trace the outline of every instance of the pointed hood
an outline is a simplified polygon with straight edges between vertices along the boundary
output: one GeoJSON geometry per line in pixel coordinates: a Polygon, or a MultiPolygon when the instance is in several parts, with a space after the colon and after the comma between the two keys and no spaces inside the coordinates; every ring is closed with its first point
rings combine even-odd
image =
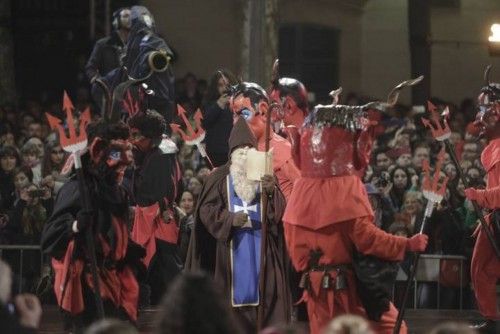
{"type": "Polygon", "coordinates": [[[248,145],[253,147],[257,147],[257,142],[254,136],[244,118],[240,116],[237,121],[234,125],[230,134],[229,140],[228,145],[229,143],[229,148],[230,154],[236,147],[248,145]]]}

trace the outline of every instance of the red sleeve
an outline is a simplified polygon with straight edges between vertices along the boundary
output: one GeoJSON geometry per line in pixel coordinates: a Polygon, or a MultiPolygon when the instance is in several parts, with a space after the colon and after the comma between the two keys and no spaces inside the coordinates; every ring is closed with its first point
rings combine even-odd
{"type": "Polygon", "coordinates": [[[302,271],[307,268],[310,248],[307,244],[306,239],[301,232],[308,233],[302,229],[298,226],[293,225],[284,223],[284,228],[285,240],[290,258],[294,267],[298,271],[302,271]]]}
{"type": "MultiPolygon", "coordinates": [[[[486,208],[492,209],[500,207],[500,185],[497,185],[488,189],[482,190],[476,190],[476,200],[479,205],[486,208]]],[[[488,184],[498,184],[500,179],[500,163],[497,163],[488,173],[488,184]]]]}
{"type": "Polygon", "coordinates": [[[407,238],[392,235],[385,232],[374,225],[370,217],[362,217],[357,219],[350,225],[349,236],[356,247],[361,253],[368,255],[372,255],[386,260],[399,261],[403,260],[407,242],[407,238]]]}

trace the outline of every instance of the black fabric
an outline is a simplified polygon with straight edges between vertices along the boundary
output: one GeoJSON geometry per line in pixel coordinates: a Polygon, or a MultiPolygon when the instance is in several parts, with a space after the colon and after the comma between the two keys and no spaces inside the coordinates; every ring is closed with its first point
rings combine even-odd
{"type": "Polygon", "coordinates": [[[147,281],[151,289],[151,304],[156,305],[160,303],[165,292],[173,281],[182,270],[182,262],[178,253],[177,246],[158,239],[156,239],[156,252],[151,261],[148,271],[147,281]]]}
{"type": "Polygon", "coordinates": [[[114,69],[120,67],[120,58],[122,54],[124,45],[117,32],[112,32],[110,36],[100,39],[96,42],[93,50],[89,58],[85,67],[85,72],[89,80],[96,76],[104,76],[114,69]]]}
{"type": "Polygon", "coordinates": [[[227,108],[221,109],[217,103],[214,102],[207,105],[203,110],[203,118],[202,123],[206,133],[205,141],[207,153],[216,167],[220,166],[226,163],[228,159],[228,155],[229,151],[228,142],[231,131],[233,127],[233,116],[231,111],[227,108]]]}
{"type": "Polygon", "coordinates": [[[176,157],[175,153],[169,154],[163,152],[158,148],[154,148],[153,150],[145,154],[139,151],[133,152],[137,167],[134,173],[134,200],[137,205],[146,207],[162,201],[165,197],[170,205],[175,202],[175,187],[178,187],[179,185],[174,184],[173,176],[176,170],[176,157]]]}
{"type": "MultiPolygon", "coordinates": [[[[155,33],[140,22],[135,22],[132,27],[127,42],[127,54],[124,60],[124,65],[128,70],[128,75],[135,79],[144,77],[150,72],[150,68],[148,64],[148,57],[151,52],[156,51],[163,51],[171,57],[173,57],[173,53],[164,40],[155,33]]],[[[154,109],[165,117],[167,123],[171,122],[175,98],[174,87],[174,75],[170,64],[165,71],[153,73],[145,82],[149,88],[155,92],[154,96],[147,97],[149,107],[154,109]]]]}
{"type": "Polygon", "coordinates": [[[357,288],[359,296],[369,318],[375,321],[379,321],[383,313],[389,311],[392,293],[392,289],[395,283],[398,269],[398,263],[386,261],[375,257],[359,253],[355,251],[353,258],[353,265],[356,278],[357,288]]]}

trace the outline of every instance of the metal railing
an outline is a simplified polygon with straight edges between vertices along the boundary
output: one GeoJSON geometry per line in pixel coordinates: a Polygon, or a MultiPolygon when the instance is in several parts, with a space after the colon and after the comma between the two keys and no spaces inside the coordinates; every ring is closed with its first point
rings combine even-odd
{"type": "Polygon", "coordinates": [[[41,247],[38,245],[0,245],[0,258],[4,259],[3,258],[3,251],[19,251],[19,283],[18,292],[21,293],[23,285],[23,272],[24,252],[27,251],[36,251],[40,252],[40,273],[42,272],[43,264],[43,255],[41,251],[41,247]]]}
{"type": "MultiPolygon", "coordinates": [[[[465,256],[453,255],[427,254],[421,254],[419,265],[415,276],[414,285],[413,308],[418,309],[417,301],[418,297],[418,283],[427,282],[437,282],[437,309],[440,309],[441,275],[441,266],[443,260],[455,260],[459,262],[459,309],[462,310],[463,306],[463,299],[464,279],[463,275],[464,263],[467,259],[465,256]]],[[[400,267],[397,279],[397,281],[406,281],[406,275],[400,267]]]]}

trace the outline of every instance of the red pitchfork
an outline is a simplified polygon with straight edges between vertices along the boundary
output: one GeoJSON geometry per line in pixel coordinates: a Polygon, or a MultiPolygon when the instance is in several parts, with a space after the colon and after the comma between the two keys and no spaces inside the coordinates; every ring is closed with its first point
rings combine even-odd
{"type": "MultiPolygon", "coordinates": [[[[431,130],[432,135],[437,141],[444,142],[446,148],[454,165],[455,165],[458,175],[465,187],[468,188],[469,186],[468,182],[459,163],[455,153],[455,149],[449,139],[451,134],[451,131],[448,125],[447,120],[449,116],[449,111],[448,107],[445,108],[440,117],[436,107],[430,102],[428,102],[428,108],[431,115],[429,120],[422,117],[422,123],[431,130]]],[[[476,201],[472,201],[473,206],[477,216],[479,218],[481,226],[487,237],[498,259],[500,259],[500,251],[493,235],[485,220],[481,209],[476,201]]]]}
{"type": "MultiPolygon", "coordinates": [[[[47,113],[46,114],[51,129],[58,131],[61,148],[67,152],[72,153],[69,159],[73,159],[77,177],[82,208],[88,212],[92,211],[90,198],[85,185],[85,181],[81,161],[81,155],[86,151],[88,142],[86,132],[86,127],[90,121],[91,117],[89,107],[80,115],[79,124],[79,129],[78,134],[75,127],[75,120],[72,113],[74,107],[66,92],[64,92],[63,101],[63,109],[66,113],[66,122],[70,136],[68,138],[61,123],[61,120],[47,113]]],[[[92,227],[88,227],[85,231],[87,252],[90,257],[92,278],[95,289],[94,294],[98,317],[103,319],[104,315],[103,305],[100,293],[100,287],[97,272],[97,263],[95,249],[92,232],[92,227]]],[[[63,288],[63,297],[66,291],[66,282],[63,288]]]]}
{"type": "Polygon", "coordinates": [[[186,127],[187,133],[182,129],[180,125],[175,123],[171,123],[170,126],[173,132],[179,134],[185,142],[186,144],[191,146],[195,145],[198,149],[201,155],[208,163],[213,170],[214,166],[211,160],[206,152],[204,145],[202,143],[205,137],[206,133],[202,126],[201,120],[203,119],[202,113],[199,109],[195,112],[194,117],[195,122],[196,126],[196,131],[193,127],[189,121],[186,116],[186,111],[181,105],[177,105],[178,114],[182,119],[186,127]]]}
{"type": "MultiPolygon", "coordinates": [[[[435,205],[441,202],[445,193],[448,180],[448,176],[444,178],[440,187],[439,185],[439,181],[441,169],[444,159],[445,150],[442,148],[438,155],[438,159],[435,168],[434,174],[432,178],[431,177],[429,162],[426,160],[423,161],[423,166],[424,178],[422,184],[422,192],[427,201],[425,212],[419,232],[419,235],[423,233],[427,221],[431,216],[434,209],[435,205]]],[[[392,334],[399,334],[400,329],[404,316],[406,303],[411,285],[414,280],[420,256],[420,253],[415,253],[410,273],[407,279],[404,293],[397,320],[392,334]]]]}

